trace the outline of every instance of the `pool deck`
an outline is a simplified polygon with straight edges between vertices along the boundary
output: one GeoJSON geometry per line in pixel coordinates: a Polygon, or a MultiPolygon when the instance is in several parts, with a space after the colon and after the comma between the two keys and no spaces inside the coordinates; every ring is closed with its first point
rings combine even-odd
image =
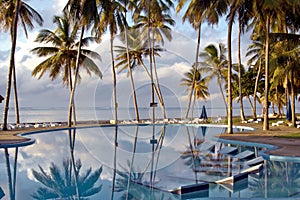
{"type": "MultiPolygon", "coordinates": [[[[231,140],[236,140],[240,141],[260,143],[265,144],[269,144],[277,146],[279,148],[265,152],[272,155],[285,156],[295,156],[300,157],[300,148],[299,150],[300,143],[300,139],[291,139],[275,137],[282,135],[296,133],[300,133],[299,129],[282,125],[283,126],[278,126],[274,127],[270,126],[270,131],[262,131],[262,124],[249,123],[247,124],[234,124],[240,126],[247,126],[255,128],[257,130],[246,132],[239,132],[232,134],[224,134],[220,135],[220,138],[231,140]]],[[[0,145],[12,144],[16,144],[28,141],[29,139],[17,135],[24,133],[32,131],[46,130],[50,130],[58,128],[68,128],[66,127],[55,127],[53,128],[29,128],[18,130],[0,131],[0,145]]],[[[100,124],[93,124],[95,125],[88,124],[88,126],[94,126],[100,124]]],[[[84,124],[80,126],[85,126],[84,124]]]]}
{"type": "Polygon", "coordinates": [[[254,128],[257,130],[246,132],[239,132],[232,134],[224,134],[220,135],[220,138],[228,140],[233,140],[258,143],[274,145],[279,148],[265,152],[271,155],[286,156],[293,156],[300,157],[300,139],[286,138],[281,138],[276,136],[283,136],[287,134],[293,134],[300,133],[300,130],[296,128],[283,125],[279,126],[270,126],[268,131],[262,131],[262,124],[245,124],[238,124],[242,126],[249,126],[254,128]]]}

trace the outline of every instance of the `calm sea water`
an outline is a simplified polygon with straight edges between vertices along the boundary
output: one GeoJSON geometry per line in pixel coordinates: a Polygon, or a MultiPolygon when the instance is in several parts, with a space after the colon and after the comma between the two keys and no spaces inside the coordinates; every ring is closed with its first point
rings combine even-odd
{"type": "MultiPolygon", "coordinates": [[[[21,122],[33,122],[31,123],[40,122],[46,122],[67,121],[67,114],[68,116],[67,108],[62,107],[40,108],[36,108],[26,107],[20,109],[21,122]]],[[[77,108],[76,110],[77,120],[104,120],[113,119],[113,108],[101,108],[97,107],[95,108],[88,107],[84,108],[77,108]]],[[[172,107],[174,108],[166,108],[167,118],[183,118],[185,114],[185,108],[172,107]]],[[[129,119],[135,119],[135,113],[133,108],[118,108],[118,116],[120,120],[129,119]]],[[[208,117],[226,116],[225,109],[221,107],[217,108],[210,108],[206,108],[208,117]]],[[[140,118],[143,119],[150,119],[152,115],[152,110],[149,108],[139,108],[140,118]]],[[[13,123],[15,120],[14,108],[11,108],[9,114],[9,122],[13,123]]],[[[162,118],[162,113],[160,108],[156,108],[156,118],[162,118]]],[[[239,108],[233,108],[233,116],[239,116],[240,112],[239,108]]],[[[194,110],[194,116],[199,117],[201,113],[202,108],[194,110]]],[[[251,116],[252,113],[251,108],[245,108],[245,115],[251,116]]],[[[3,108],[1,106],[0,110],[1,114],[0,119],[2,121],[3,108]]],[[[257,114],[261,114],[261,108],[257,108],[257,114]]]]}

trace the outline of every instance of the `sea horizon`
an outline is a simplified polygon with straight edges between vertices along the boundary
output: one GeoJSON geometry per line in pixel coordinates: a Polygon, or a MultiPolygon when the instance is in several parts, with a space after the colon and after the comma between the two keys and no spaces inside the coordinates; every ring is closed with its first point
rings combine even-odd
{"type": "MultiPolygon", "coordinates": [[[[20,107],[20,113],[21,123],[51,122],[63,122],[67,121],[68,113],[68,107],[62,106],[56,107],[50,106],[48,107],[20,107]]],[[[76,107],[76,113],[77,121],[85,121],[104,120],[108,120],[113,119],[113,107],[86,107],[76,107]]],[[[135,119],[135,109],[132,107],[119,107],[118,110],[118,120],[126,120],[135,119]]],[[[186,108],[178,107],[166,107],[166,112],[167,118],[184,118],[186,108]]],[[[210,118],[216,118],[220,117],[225,119],[226,115],[226,110],[222,107],[206,107],[207,115],[210,118]]],[[[140,119],[151,119],[152,115],[152,111],[151,108],[143,107],[139,107],[140,119]]],[[[8,123],[15,123],[15,110],[12,106],[9,111],[8,123]]],[[[252,111],[251,107],[244,107],[244,112],[247,117],[252,117],[252,111]]],[[[163,119],[161,109],[158,107],[155,114],[157,119],[163,119]]],[[[233,107],[233,116],[240,116],[240,111],[239,107],[233,107]]],[[[194,110],[194,117],[199,117],[202,111],[202,107],[194,110]]],[[[261,113],[262,107],[258,105],[257,110],[257,114],[260,115],[261,113]]],[[[1,106],[0,111],[1,112],[0,119],[2,123],[2,117],[3,109],[1,106]]],[[[298,109],[295,111],[298,112],[298,109]]],[[[191,110],[190,115],[191,117],[191,110]]]]}

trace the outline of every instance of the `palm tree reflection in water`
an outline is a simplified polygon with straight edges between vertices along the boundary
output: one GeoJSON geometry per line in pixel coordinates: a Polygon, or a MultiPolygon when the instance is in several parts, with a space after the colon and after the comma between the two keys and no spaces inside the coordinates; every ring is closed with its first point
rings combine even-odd
{"type": "MultiPolygon", "coordinates": [[[[124,192],[121,197],[121,199],[165,199],[165,195],[163,191],[154,190],[153,185],[155,182],[156,171],[157,171],[160,154],[164,139],[166,126],[162,126],[162,127],[158,141],[154,149],[154,154],[155,156],[151,156],[151,157],[144,170],[140,172],[140,169],[134,168],[134,161],[136,152],[138,136],[139,127],[137,125],[133,144],[132,153],[132,159],[127,161],[127,167],[121,166],[121,170],[116,170],[117,174],[116,183],[114,190],[116,192],[124,192]],[[144,187],[144,176],[147,170],[153,163],[154,169],[152,173],[152,179],[153,180],[149,180],[149,187],[144,187]]],[[[156,144],[151,144],[154,145],[156,144]]],[[[150,178],[151,179],[151,175],[150,178]]]]}
{"type": "Polygon", "coordinates": [[[61,170],[56,164],[52,162],[47,173],[39,164],[39,171],[32,170],[34,178],[44,186],[37,189],[37,191],[31,196],[35,199],[58,199],[56,198],[65,199],[83,199],[87,197],[92,196],[100,192],[102,188],[102,184],[95,186],[95,185],[99,179],[102,172],[102,166],[93,172],[91,167],[84,173],[80,173],[82,166],[81,160],[79,158],[76,162],[74,157],[75,143],[76,129],[69,129],[69,138],[70,158],[65,159],[63,162],[63,169],[61,170]]]}
{"type": "Polygon", "coordinates": [[[252,193],[253,197],[275,198],[282,197],[292,197],[299,196],[300,192],[300,163],[279,162],[277,161],[267,161],[265,164],[265,174],[264,178],[257,179],[253,178],[249,179],[249,188],[252,193]]]}

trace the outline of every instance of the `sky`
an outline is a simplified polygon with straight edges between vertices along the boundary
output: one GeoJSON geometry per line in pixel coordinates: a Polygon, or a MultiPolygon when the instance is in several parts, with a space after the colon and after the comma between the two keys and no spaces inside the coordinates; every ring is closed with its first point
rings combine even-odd
{"type": "MultiPolygon", "coordinates": [[[[67,107],[69,100],[69,89],[62,85],[61,77],[54,81],[50,80],[47,74],[39,80],[31,75],[32,70],[46,58],[40,58],[30,53],[30,50],[40,45],[34,42],[34,40],[41,29],[47,29],[54,30],[55,27],[52,22],[53,16],[59,14],[67,0],[32,0],[27,2],[41,14],[45,21],[42,27],[37,26],[29,33],[29,37],[25,38],[24,34],[20,28],[18,35],[16,57],[17,79],[20,107],[67,107]]],[[[177,15],[173,14],[176,24],[173,28],[173,40],[170,42],[166,42],[164,47],[166,51],[162,53],[160,58],[157,58],[159,81],[162,86],[166,107],[185,107],[187,102],[187,93],[184,87],[180,86],[180,81],[183,77],[183,74],[189,70],[195,59],[195,53],[197,33],[188,23],[183,24],[181,19],[182,13],[177,15]]],[[[106,33],[103,37],[101,44],[92,44],[89,48],[99,53],[102,58],[102,62],[98,64],[103,74],[103,79],[82,73],[82,80],[76,93],[76,104],[80,107],[91,107],[95,106],[106,107],[112,107],[112,81],[108,35],[106,33]]],[[[227,45],[227,22],[222,18],[218,26],[210,27],[205,24],[203,25],[201,39],[201,50],[209,44],[217,44],[222,42],[227,45]]],[[[0,32],[0,94],[4,97],[6,89],[7,71],[9,62],[10,40],[8,33],[0,32]]],[[[137,91],[139,107],[148,107],[150,102],[150,89],[149,80],[145,75],[145,73],[141,67],[133,73],[137,91]]],[[[119,107],[133,107],[130,82],[126,73],[118,73],[117,78],[117,90],[119,107]]],[[[220,93],[215,80],[209,84],[210,97],[205,101],[198,101],[199,106],[205,104],[211,107],[223,107],[223,103],[221,99],[220,93]]],[[[236,62],[237,38],[236,28],[235,26],[232,37],[233,57],[233,62],[236,62]]],[[[242,55],[245,55],[249,42],[249,34],[245,34],[242,39],[242,55]]],[[[243,56],[243,63],[246,64],[246,60],[243,56]]],[[[116,45],[121,43],[116,39],[116,45]]],[[[11,101],[11,105],[13,108],[13,101],[11,101]]],[[[3,102],[0,106],[3,108],[3,102]]]]}

